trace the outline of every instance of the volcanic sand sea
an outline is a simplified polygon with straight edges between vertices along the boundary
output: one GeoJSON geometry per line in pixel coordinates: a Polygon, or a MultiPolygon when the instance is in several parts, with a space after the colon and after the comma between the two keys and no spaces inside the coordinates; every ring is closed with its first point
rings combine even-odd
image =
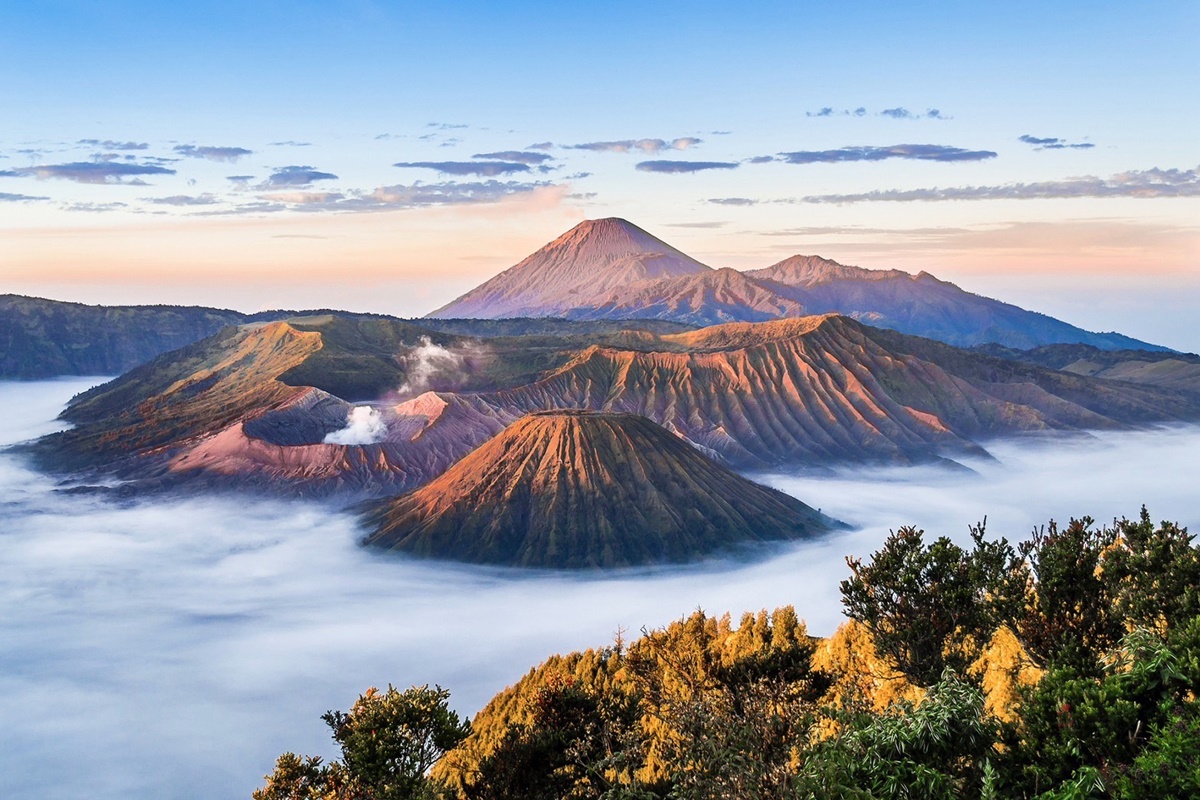
{"type": "MultiPolygon", "coordinates": [[[[855,531],[779,549],[764,559],[595,576],[512,572],[415,561],[363,550],[353,518],[326,505],[242,497],[158,498],[130,503],[56,491],[57,480],[30,470],[20,455],[0,451],[0,797],[10,800],[70,798],[246,798],[282,750],[331,756],[332,750],[320,713],[346,707],[369,685],[439,683],[452,691],[452,705],[468,715],[550,653],[607,644],[617,630],[660,626],[699,607],[716,614],[793,604],[815,634],[829,634],[841,620],[837,584],[846,575],[845,554],[869,555],[893,527],[911,523],[966,541],[968,525],[987,515],[990,532],[1018,539],[1049,519],[1089,514],[1101,520],[1135,513],[1146,502],[1153,516],[1200,527],[1200,426],[1132,433],[1030,438],[989,444],[996,461],[970,464],[975,473],[929,467],[858,470],[831,477],[757,476],[858,527],[855,531]]],[[[33,383],[0,383],[0,444],[58,430],[54,417],[68,398],[95,381],[63,380],[33,383]]]]}

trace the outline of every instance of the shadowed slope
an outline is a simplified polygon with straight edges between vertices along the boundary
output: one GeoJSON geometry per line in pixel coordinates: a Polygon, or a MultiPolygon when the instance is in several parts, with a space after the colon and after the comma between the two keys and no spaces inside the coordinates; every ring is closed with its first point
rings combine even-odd
{"type": "Polygon", "coordinates": [[[0,295],[0,378],[38,379],[62,375],[117,375],[162,353],[182,347],[216,333],[226,326],[247,321],[247,315],[228,310],[198,307],[162,306],[98,306],[11,295],[0,295]]]}
{"type": "Polygon", "coordinates": [[[833,523],[808,506],[777,491],[753,483],[701,456],[694,448],[643,417],[631,414],[598,414],[566,411],[530,415],[516,422],[421,490],[382,504],[367,517],[375,529],[366,543],[425,556],[512,566],[565,568],[610,567],[692,560],[701,555],[741,543],[805,538],[829,530],[833,523]]]}

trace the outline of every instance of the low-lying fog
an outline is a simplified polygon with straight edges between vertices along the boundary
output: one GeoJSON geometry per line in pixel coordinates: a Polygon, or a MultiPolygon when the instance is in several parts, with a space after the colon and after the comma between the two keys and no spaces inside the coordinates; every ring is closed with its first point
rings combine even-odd
{"type": "MultiPolygon", "coordinates": [[[[861,529],[790,548],[764,561],[599,577],[502,572],[416,562],[362,550],[352,518],[322,506],[243,498],[159,500],[127,506],[55,491],[55,481],[30,471],[16,454],[0,452],[0,725],[0,796],[7,798],[247,798],[282,750],[332,755],[322,712],[347,707],[368,685],[441,683],[460,712],[473,713],[497,691],[553,652],[609,643],[615,631],[662,625],[699,607],[715,614],[794,604],[816,634],[830,633],[840,621],[838,590],[846,554],[868,555],[895,526],[912,523],[966,540],[967,526],[987,514],[989,531],[1016,539],[1051,517],[1135,515],[1145,502],[1154,516],[1200,526],[1200,427],[1154,432],[991,444],[996,463],[973,464],[977,474],[932,469],[876,470],[838,478],[768,477],[770,483],[861,529]]],[[[50,432],[62,403],[89,382],[0,383],[0,444],[50,432]]]]}

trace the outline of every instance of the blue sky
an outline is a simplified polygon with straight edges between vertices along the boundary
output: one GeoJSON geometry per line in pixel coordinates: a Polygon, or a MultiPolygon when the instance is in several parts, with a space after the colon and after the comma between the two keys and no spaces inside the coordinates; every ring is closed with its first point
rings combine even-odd
{"type": "Polygon", "coordinates": [[[1128,332],[1184,343],[1184,335],[1132,311],[1131,290],[1149,307],[1181,302],[1179,286],[1199,289],[1200,151],[1200,7],[1194,3],[922,4],[873,3],[655,4],[281,2],[177,4],[115,1],[6,4],[0,11],[0,179],[1,288],[79,300],[202,302],[241,307],[329,304],[417,315],[493,274],[584,217],[623,215],[714,266],[758,267],[800,251],[869,266],[926,269],[975,290],[1034,305],[1095,328],[1128,305],[1128,332]]]}

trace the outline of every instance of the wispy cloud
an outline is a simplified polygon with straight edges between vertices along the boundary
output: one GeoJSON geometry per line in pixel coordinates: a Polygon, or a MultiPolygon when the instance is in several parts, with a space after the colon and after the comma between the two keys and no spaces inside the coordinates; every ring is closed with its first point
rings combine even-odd
{"type": "Polygon", "coordinates": [[[204,216],[226,216],[253,215],[286,211],[347,213],[398,210],[439,206],[481,204],[494,203],[543,190],[562,189],[560,185],[547,182],[488,181],[444,183],[381,186],[372,191],[326,192],[282,191],[261,195],[257,202],[197,213],[204,216]]]}
{"type": "MultiPolygon", "coordinates": [[[[874,115],[900,120],[947,120],[952,118],[935,108],[928,108],[923,112],[913,111],[907,108],[901,106],[880,110],[874,115]]],[[[866,117],[870,113],[866,107],[859,106],[853,109],[837,109],[828,106],[812,111],[807,111],[804,116],[812,118],[851,117],[866,117]]]]}
{"type": "Polygon", "coordinates": [[[66,205],[62,207],[67,211],[91,213],[101,213],[121,210],[129,207],[128,203],[118,202],[97,203],[93,202],[80,202],[66,205]]]}
{"type": "Polygon", "coordinates": [[[714,229],[723,227],[729,224],[725,221],[709,221],[705,222],[693,222],[671,223],[664,223],[665,227],[699,229],[714,229]]]}
{"type": "Polygon", "coordinates": [[[47,200],[50,198],[39,196],[32,196],[21,194],[0,192],[0,202],[16,202],[39,201],[47,200]]]}
{"type": "Polygon", "coordinates": [[[903,107],[887,108],[879,112],[880,115],[894,119],[903,119],[907,120],[922,119],[932,119],[943,120],[948,118],[941,113],[940,110],[931,108],[923,112],[915,112],[903,107]]]}
{"type": "Polygon", "coordinates": [[[1139,198],[1200,197],[1200,167],[1190,170],[1168,169],[1154,169],[1120,173],[1107,178],[1084,176],[1055,181],[984,186],[883,190],[854,194],[830,194],[803,197],[801,203],[851,203],[869,201],[909,202],[916,201],[1090,198],[1124,197],[1139,198]]]}
{"type": "Polygon", "coordinates": [[[261,184],[256,188],[268,190],[279,188],[301,188],[309,185],[316,181],[338,179],[337,175],[331,173],[319,171],[308,165],[291,165],[278,168],[261,184]]]}
{"type": "Polygon", "coordinates": [[[426,124],[426,128],[432,128],[438,130],[446,130],[465,129],[469,127],[466,123],[453,123],[431,122],[426,124]]]}
{"type": "Polygon", "coordinates": [[[728,206],[751,206],[756,205],[761,201],[749,198],[741,197],[728,197],[724,198],[710,198],[706,201],[713,204],[728,206]]]}
{"type": "Polygon", "coordinates": [[[484,159],[496,161],[513,162],[531,165],[539,165],[549,160],[553,160],[553,157],[546,153],[542,152],[512,151],[500,151],[496,152],[473,154],[472,159],[484,159]]]}
{"type": "Polygon", "coordinates": [[[984,150],[971,150],[955,147],[927,144],[900,144],[889,146],[851,146],[833,150],[784,152],[779,154],[781,160],[793,164],[832,163],[866,161],[878,161],[895,158],[949,162],[976,161],[997,157],[997,152],[984,150]]]}
{"type": "Polygon", "coordinates": [[[242,147],[220,146],[177,145],[172,149],[177,153],[186,157],[198,158],[221,162],[235,162],[242,157],[252,154],[253,151],[242,147]]]}
{"type": "Polygon", "coordinates": [[[312,143],[299,141],[288,140],[286,141],[278,141],[269,143],[270,146],[309,147],[307,146],[312,146],[312,143]]]}
{"type": "Polygon", "coordinates": [[[1034,150],[1085,149],[1090,149],[1095,147],[1094,143],[1086,142],[1069,142],[1061,138],[1053,137],[1037,137],[1027,134],[1019,137],[1019,141],[1034,146],[1034,150]]]}
{"type": "Polygon", "coordinates": [[[635,150],[647,153],[656,153],[666,150],[683,150],[701,143],[701,139],[694,137],[680,137],[669,141],[664,139],[652,138],[604,141],[597,141],[571,145],[564,145],[565,149],[573,149],[597,152],[628,153],[635,150]]]}
{"type": "Polygon", "coordinates": [[[555,145],[551,142],[547,141],[545,142],[540,142],[531,144],[527,146],[527,150],[551,150],[555,145]]]}
{"type": "Polygon", "coordinates": [[[432,169],[444,174],[463,176],[470,175],[490,177],[529,171],[531,167],[526,163],[521,163],[506,161],[453,161],[433,162],[425,161],[423,162],[396,162],[393,166],[403,168],[413,168],[432,169]]]}
{"type": "Polygon", "coordinates": [[[393,185],[380,187],[370,194],[358,199],[357,205],[364,207],[397,208],[408,208],[443,205],[493,203],[516,196],[531,193],[541,189],[551,188],[556,185],[548,182],[523,182],[490,180],[479,182],[449,182],[434,184],[393,185]]]}
{"type": "Polygon", "coordinates": [[[60,179],[89,184],[147,185],[140,176],[167,175],[175,175],[175,170],[155,165],[105,161],[101,160],[89,162],[76,162],[60,164],[47,164],[13,170],[1,174],[34,177],[40,179],[60,179]]]}
{"type": "Polygon", "coordinates": [[[134,151],[142,151],[149,149],[149,144],[142,142],[89,139],[80,139],[77,144],[103,148],[109,150],[134,151]]]}
{"type": "Polygon", "coordinates": [[[345,199],[346,195],[339,192],[320,192],[294,191],[292,192],[279,192],[263,195],[261,199],[268,202],[305,206],[331,205],[345,199]]]}
{"type": "Polygon", "coordinates": [[[733,169],[740,165],[736,162],[696,161],[651,160],[641,162],[636,165],[637,170],[647,172],[670,174],[694,173],[699,171],[733,169]]]}
{"type": "Polygon", "coordinates": [[[146,202],[157,205],[175,206],[178,207],[211,205],[221,202],[215,195],[206,193],[199,195],[176,195],[164,197],[148,198],[141,198],[146,202]]]}

